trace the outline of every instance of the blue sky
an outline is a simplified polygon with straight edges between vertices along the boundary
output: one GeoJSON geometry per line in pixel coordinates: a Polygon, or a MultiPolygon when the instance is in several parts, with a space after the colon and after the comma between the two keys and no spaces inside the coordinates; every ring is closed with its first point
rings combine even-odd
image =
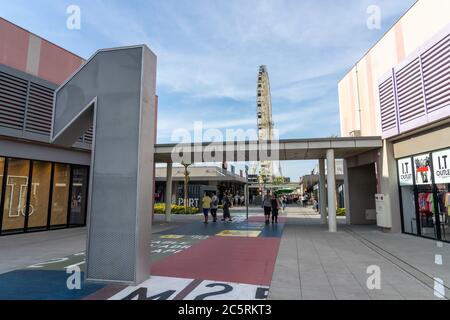
{"type": "MultiPolygon", "coordinates": [[[[280,132],[280,138],[304,138],[340,135],[337,83],[351,67],[393,24],[416,0],[294,0],[290,1],[248,0],[157,0],[151,1],[85,0],[0,0],[0,15],[5,18],[85,58],[89,58],[97,49],[102,48],[145,43],[158,55],[158,93],[159,97],[158,142],[169,142],[174,128],[192,129],[194,121],[203,121],[204,126],[224,130],[228,128],[254,129],[256,125],[256,78],[259,65],[267,65],[271,84],[274,124],[280,132]],[[66,29],[66,8],[73,3],[81,8],[81,30],[66,29]],[[369,16],[366,11],[369,5],[378,5],[381,10],[381,29],[369,30],[365,24],[369,16]]],[[[282,163],[283,174],[294,180],[313,169],[315,162],[309,161],[282,163]]]]}

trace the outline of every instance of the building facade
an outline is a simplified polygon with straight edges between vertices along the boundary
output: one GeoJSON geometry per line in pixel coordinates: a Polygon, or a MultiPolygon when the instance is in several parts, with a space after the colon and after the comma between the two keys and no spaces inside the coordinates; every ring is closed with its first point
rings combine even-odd
{"type": "Polygon", "coordinates": [[[361,200],[351,202],[347,212],[349,222],[368,223],[363,214],[367,209],[376,208],[378,226],[396,231],[450,242],[450,164],[448,160],[450,156],[450,80],[449,76],[450,62],[450,2],[443,0],[419,0],[405,14],[352,68],[339,83],[341,136],[381,136],[383,140],[383,149],[344,160],[344,165],[347,193],[361,200]]]}
{"type": "Polygon", "coordinates": [[[0,235],[81,226],[86,225],[86,211],[92,130],[87,131],[72,148],[58,148],[49,144],[53,106],[53,94],[57,87],[82,65],[83,59],[5,20],[0,17],[0,235]]]}
{"type": "MultiPolygon", "coordinates": [[[[188,168],[189,174],[189,182],[188,186],[189,200],[188,206],[200,208],[202,199],[204,192],[215,192],[221,200],[225,192],[233,195],[244,195],[244,190],[246,182],[245,178],[227,170],[217,166],[193,166],[188,168]]],[[[184,205],[184,166],[173,167],[172,176],[172,195],[171,204],[184,205]]],[[[157,167],[155,174],[156,185],[155,190],[155,202],[165,202],[166,190],[166,177],[167,169],[164,167],[157,167]]]]}

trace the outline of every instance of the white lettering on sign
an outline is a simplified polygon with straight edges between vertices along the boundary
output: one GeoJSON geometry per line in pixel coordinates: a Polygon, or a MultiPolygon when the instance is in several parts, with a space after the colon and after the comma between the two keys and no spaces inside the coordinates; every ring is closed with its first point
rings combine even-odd
{"type": "Polygon", "coordinates": [[[450,149],[449,149],[437,152],[433,152],[433,169],[434,173],[435,183],[450,183],[450,149]]]}
{"type": "Polygon", "coordinates": [[[410,158],[406,158],[408,159],[402,159],[398,160],[398,168],[399,182],[400,186],[408,186],[413,185],[413,178],[412,163],[410,158]]]}

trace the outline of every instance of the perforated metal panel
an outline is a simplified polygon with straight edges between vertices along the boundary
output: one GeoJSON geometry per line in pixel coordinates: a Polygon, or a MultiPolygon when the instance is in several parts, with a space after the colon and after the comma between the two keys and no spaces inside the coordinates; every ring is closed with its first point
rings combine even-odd
{"type": "Polygon", "coordinates": [[[26,104],[27,97],[28,83],[27,81],[3,72],[0,72],[0,126],[1,126],[13,129],[22,130],[23,128],[26,104]]]}
{"type": "Polygon", "coordinates": [[[450,35],[447,36],[427,51],[422,56],[422,65],[427,108],[429,112],[437,110],[450,104],[450,35]]]}

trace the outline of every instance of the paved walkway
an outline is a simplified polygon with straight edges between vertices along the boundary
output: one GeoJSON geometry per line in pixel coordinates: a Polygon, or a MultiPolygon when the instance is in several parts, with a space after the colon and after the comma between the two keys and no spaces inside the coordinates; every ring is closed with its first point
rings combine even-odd
{"type": "Polygon", "coordinates": [[[174,215],[171,223],[165,223],[163,215],[156,215],[151,246],[152,278],[137,287],[84,284],[81,290],[68,290],[66,283],[68,276],[66,269],[77,264],[84,272],[86,228],[0,237],[0,299],[220,299],[435,299],[434,290],[435,278],[441,278],[446,285],[450,284],[450,268],[446,265],[450,258],[450,245],[401,234],[382,233],[376,227],[364,226],[346,226],[344,218],[338,218],[340,231],[332,235],[320,221],[320,217],[313,210],[290,207],[280,218],[279,224],[266,226],[260,208],[251,208],[249,214],[250,220],[246,222],[243,208],[233,208],[234,222],[203,225],[201,215],[185,216],[174,215]],[[368,290],[366,283],[368,266],[379,266],[381,273],[381,290],[368,290]],[[442,265],[435,264],[442,259],[442,265]]]}
{"type": "MultiPolygon", "coordinates": [[[[434,241],[402,234],[383,233],[375,227],[365,226],[346,226],[341,218],[338,232],[334,234],[328,232],[325,226],[320,224],[320,217],[310,209],[289,209],[288,220],[282,238],[269,294],[269,299],[438,299],[434,294],[434,277],[444,280],[444,284],[450,284],[450,268],[447,263],[450,259],[450,244],[438,244],[434,241]],[[381,273],[381,290],[369,290],[366,283],[369,276],[366,269],[370,266],[379,266],[381,273]],[[441,255],[444,265],[435,264],[435,255],[441,255]]],[[[446,288],[447,298],[450,289],[446,288]]]]}
{"type": "Polygon", "coordinates": [[[172,222],[165,224],[163,215],[156,215],[153,227],[152,243],[148,245],[151,253],[151,278],[137,287],[100,284],[83,282],[80,288],[74,289],[67,285],[74,267],[78,267],[83,274],[86,266],[84,249],[85,245],[86,229],[72,229],[4,237],[0,239],[0,299],[31,299],[35,300],[48,299],[151,299],[178,299],[225,299],[230,300],[267,299],[270,284],[284,224],[285,218],[280,218],[277,225],[265,225],[260,208],[250,210],[248,222],[242,208],[232,210],[233,222],[221,222],[204,224],[202,215],[183,216],[177,215],[172,216],[172,222]]]}

